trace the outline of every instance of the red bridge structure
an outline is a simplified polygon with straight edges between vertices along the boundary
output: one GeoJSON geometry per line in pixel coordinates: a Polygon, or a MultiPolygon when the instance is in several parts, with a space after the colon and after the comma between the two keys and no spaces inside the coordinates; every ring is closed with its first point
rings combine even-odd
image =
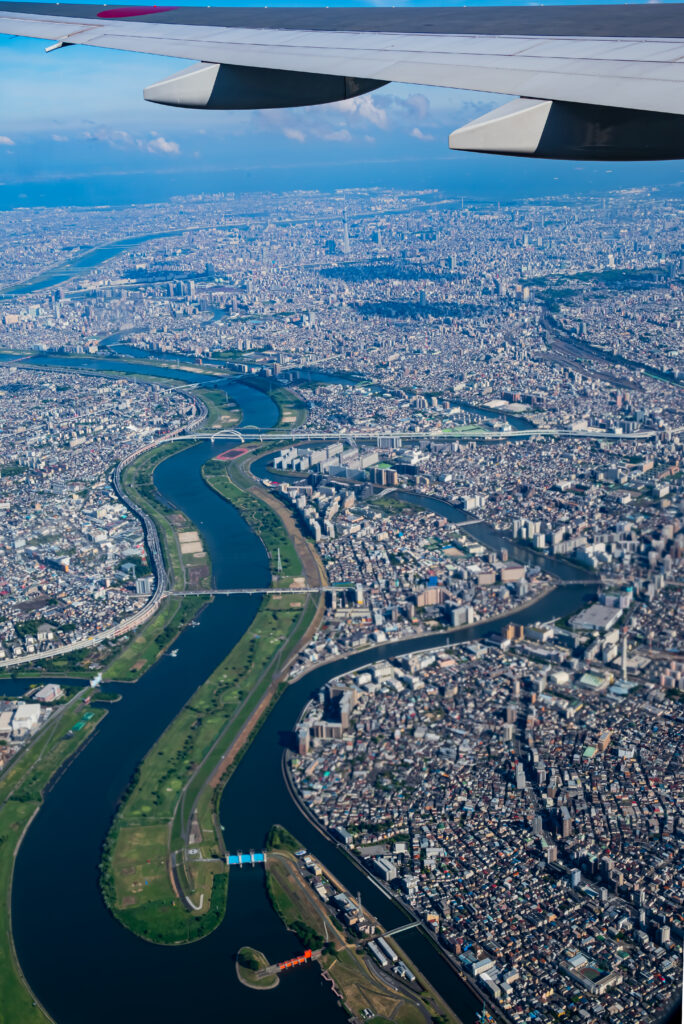
{"type": "Polygon", "coordinates": [[[312,951],[307,948],[301,956],[288,960],[282,962],[277,965],[277,969],[280,971],[309,962],[312,958],[312,951]]]}

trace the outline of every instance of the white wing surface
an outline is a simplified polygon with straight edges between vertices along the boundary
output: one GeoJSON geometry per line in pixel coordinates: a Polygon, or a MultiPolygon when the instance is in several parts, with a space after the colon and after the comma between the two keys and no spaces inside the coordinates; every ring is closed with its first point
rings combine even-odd
{"type": "MultiPolygon", "coordinates": [[[[77,44],[188,59],[200,64],[146,90],[148,100],[185,106],[222,108],[291,105],[337,100],[393,82],[497,93],[538,101],[507,107],[484,130],[494,141],[472,147],[514,153],[519,135],[527,155],[578,155],[578,144],[605,156],[679,156],[684,149],[680,117],[684,116],[684,4],[533,8],[320,8],[163,8],[20,3],[0,3],[0,33],[46,39],[64,45],[77,44]],[[573,153],[535,153],[535,137],[540,145],[569,134],[573,153]]],[[[454,149],[476,137],[467,129],[452,135],[454,149]]],[[[478,122],[474,133],[483,141],[482,122],[478,122]]]]}

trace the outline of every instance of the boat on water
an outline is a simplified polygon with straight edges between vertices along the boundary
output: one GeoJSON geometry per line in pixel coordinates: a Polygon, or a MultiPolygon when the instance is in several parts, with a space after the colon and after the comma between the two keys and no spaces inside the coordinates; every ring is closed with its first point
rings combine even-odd
{"type": "Polygon", "coordinates": [[[178,656],[179,650],[180,649],[176,648],[170,651],[170,657],[174,658],[178,656]]]}

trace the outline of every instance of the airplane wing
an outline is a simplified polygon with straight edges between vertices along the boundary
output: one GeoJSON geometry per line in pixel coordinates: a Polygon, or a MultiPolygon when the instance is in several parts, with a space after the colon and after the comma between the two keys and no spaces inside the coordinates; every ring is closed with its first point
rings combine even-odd
{"type": "Polygon", "coordinates": [[[316,104],[349,98],[393,82],[481,91],[521,97],[450,135],[450,148],[522,155],[593,159],[658,159],[684,156],[684,4],[651,4],[476,8],[197,8],[0,2],[0,34],[55,40],[54,48],[77,44],[189,59],[199,63],[145,89],[145,98],[153,102],[206,109],[242,109],[316,104]]]}

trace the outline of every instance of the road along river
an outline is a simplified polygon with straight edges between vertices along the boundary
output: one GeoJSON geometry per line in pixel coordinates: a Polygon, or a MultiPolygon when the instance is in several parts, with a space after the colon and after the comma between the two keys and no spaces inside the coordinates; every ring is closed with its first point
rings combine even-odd
{"type": "MultiPolygon", "coordinates": [[[[16,862],[12,904],[14,937],[21,966],[36,996],[59,1024],[149,1024],[154,1021],[183,1024],[196,1019],[244,1024],[276,1019],[283,1024],[343,1022],[346,1018],[316,966],[286,973],[277,990],[256,992],[237,983],[233,957],[243,944],[263,950],[272,961],[296,953],[298,944],[273,911],[267,898],[262,868],[231,869],[227,913],[221,925],[209,937],[187,946],[162,947],[143,942],[121,927],[105,908],[98,886],[99,854],[118,802],[139,762],[196,688],[220,662],[248,628],[258,608],[258,597],[219,597],[208,606],[177,641],[178,657],[162,657],[135,685],[119,687],[124,699],[113,705],[91,741],[49,791],[20,848],[16,862]]],[[[283,744],[311,693],[335,675],[373,660],[441,644],[444,638],[435,635],[393,643],[314,670],[286,690],[228,782],[220,808],[225,840],[229,851],[261,850],[268,828],[276,821],[286,826],[390,927],[404,922],[405,915],[329,840],[308,822],[290,796],[282,772],[283,744]]],[[[204,442],[165,460],[154,473],[158,490],[197,524],[211,557],[217,586],[224,588],[264,586],[269,578],[266,551],[235,510],[201,480],[201,465],[227,444],[204,442]]],[[[429,940],[415,929],[401,936],[405,950],[466,1023],[473,1020],[476,1002],[429,940]]],[[[591,587],[564,587],[512,618],[524,622],[570,614],[586,600],[591,587]]],[[[277,421],[277,408],[265,394],[240,384],[231,384],[226,391],[243,407],[245,423],[269,428],[277,421]]],[[[462,640],[479,637],[492,627],[475,626],[457,635],[462,640]]]]}

